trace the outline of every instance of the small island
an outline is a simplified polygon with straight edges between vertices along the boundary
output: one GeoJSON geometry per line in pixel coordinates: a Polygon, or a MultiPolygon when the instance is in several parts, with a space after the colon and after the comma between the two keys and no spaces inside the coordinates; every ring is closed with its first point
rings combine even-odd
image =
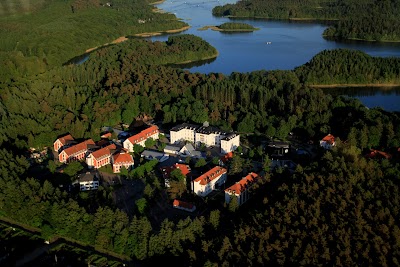
{"type": "Polygon", "coordinates": [[[245,32],[259,30],[259,28],[256,28],[249,24],[244,23],[240,23],[228,22],[229,23],[224,23],[218,26],[205,26],[199,29],[200,30],[205,30],[210,29],[215,31],[234,32],[245,32]]]}

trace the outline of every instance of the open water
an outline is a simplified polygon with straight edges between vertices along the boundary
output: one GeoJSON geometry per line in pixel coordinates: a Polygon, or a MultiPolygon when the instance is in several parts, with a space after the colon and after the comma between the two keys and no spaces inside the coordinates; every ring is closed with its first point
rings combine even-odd
{"type": "MultiPolygon", "coordinates": [[[[329,49],[343,48],[361,50],[372,56],[387,57],[400,57],[400,43],[376,43],[357,41],[350,41],[340,42],[328,40],[322,37],[322,33],[326,29],[327,25],[311,22],[298,22],[245,19],[234,19],[234,21],[250,24],[261,30],[252,32],[234,33],[226,33],[210,30],[200,31],[199,28],[210,25],[219,25],[233,20],[225,17],[221,18],[212,16],[212,7],[219,5],[237,2],[232,0],[207,1],[193,0],[168,0],[156,6],[167,12],[173,13],[192,27],[184,33],[197,35],[207,41],[219,51],[219,56],[214,60],[207,61],[200,65],[196,64],[185,67],[192,72],[209,73],[222,73],[228,75],[235,71],[243,73],[260,70],[291,70],[305,63],[322,50],[329,49]]],[[[358,95],[356,91],[352,90],[347,95],[359,98],[366,106],[370,108],[379,106],[389,111],[400,111],[400,90],[383,90],[374,88],[369,95],[358,95]]],[[[163,41],[167,39],[168,35],[150,37],[153,41],[158,40],[163,41]]]]}

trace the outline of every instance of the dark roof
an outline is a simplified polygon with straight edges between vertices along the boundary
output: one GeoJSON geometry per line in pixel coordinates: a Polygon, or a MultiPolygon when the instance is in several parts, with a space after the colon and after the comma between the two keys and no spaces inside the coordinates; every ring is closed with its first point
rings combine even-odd
{"type": "Polygon", "coordinates": [[[187,129],[196,130],[201,126],[198,125],[186,123],[184,123],[179,125],[178,125],[172,128],[171,131],[179,131],[183,129],[187,129]]]}
{"type": "Polygon", "coordinates": [[[230,133],[227,135],[222,139],[221,140],[229,141],[230,140],[236,137],[237,136],[239,136],[235,133],[230,133]]]}
{"type": "Polygon", "coordinates": [[[195,132],[205,134],[213,134],[227,135],[228,133],[224,131],[217,127],[211,126],[202,126],[195,132]]]}
{"type": "Polygon", "coordinates": [[[98,180],[98,177],[96,173],[94,172],[87,172],[83,174],[81,174],[78,176],[79,182],[95,181],[98,180]]]}

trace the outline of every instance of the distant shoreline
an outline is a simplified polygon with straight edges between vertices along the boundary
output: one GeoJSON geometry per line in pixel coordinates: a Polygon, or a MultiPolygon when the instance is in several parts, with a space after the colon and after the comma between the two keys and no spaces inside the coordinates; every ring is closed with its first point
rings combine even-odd
{"type": "Polygon", "coordinates": [[[392,89],[396,87],[400,87],[400,84],[386,83],[382,84],[335,84],[321,85],[323,84],[317,85],[308,85],[309,87],[316,88],[337,88],[356,87],[376,87],[387,88],[392,89]]]}
{"type": "Polygon", "coordinates": [[[189,25],[178,29],[173,29],[164,31],[156,32],[149,32],[134,34],[131,36],[140,37],[148,37],[162,35],[162,34],[175,33],[181,32],[189,29],[190,27],[189,25]]]}
{"type": "Polygon", "coordinates": [[[210,29],[215,31],[228,32],[250,32],[254,31],[259,30],[259,28],[247,29],[222,29],[217,26],[209,25],[207,26],[202,26],[204,27],[197,29],[201,31],[202,31],[210,29]]]}

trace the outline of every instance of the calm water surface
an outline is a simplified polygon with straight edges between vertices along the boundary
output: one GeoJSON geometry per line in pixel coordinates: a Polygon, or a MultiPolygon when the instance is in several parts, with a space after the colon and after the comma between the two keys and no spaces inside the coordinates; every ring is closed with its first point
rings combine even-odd
{"type": "MultiPolygon", "coordinates": [[[[214,6],[237,2],[233,0],[206,1],[192,0],[186,1],[182,0],[168,0],[156,6],[166,11],[173,13],[192,27],[184,33],[197,35],[207,41],[219,51],[219,55],[216,59],[198,66],[187,67],[193,72],[207,73],[222,73],[228,75],[234,72],[249,72],[259,70],[291,70],[305,63],[322,50],[340,48],[355,49],[363,51],[373,56],[386,57],[400,57],[400,44],[390,43],[346,42],[337,42],[324,39],[321,35],[327,26],[325,25],[307,22],[295,22],[245,19],[235,19],[234,21],[250,24],[261,29],[253,32],[239,33],[226,33],[209,30],[203,31],[197,29],[209,25],[219,25],[233,20],[226,18],[213,17],[211,11],[214,6]]],[[[374,90],[375,94],[367,96],[356,96],[369,108],[380,106],[387,110],[394,111],[400,111],[400,96],[397,90],[384,91],[374,90]],[[386,105],[389,101],[394,105],[386,105]]],[[[157,36],[150,39],[164,41],[169,36],[157,36]]]]}

